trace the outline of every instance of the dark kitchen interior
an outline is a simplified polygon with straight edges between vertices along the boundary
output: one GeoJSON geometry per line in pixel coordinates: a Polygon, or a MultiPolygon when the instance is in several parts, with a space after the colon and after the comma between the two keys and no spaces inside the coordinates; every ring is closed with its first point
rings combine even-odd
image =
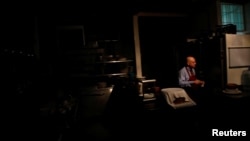
{"type": "MultiPolygon", "coordinates": [[[[151,138],[155,140],[185,137],[189,139],[198,138],[212,137],[212,129],[226,130],[245,131],[250,135],[249,120],[250,94],[235,98],[221,94],[226,85],[225,57],[220,51],[226,45],[222,43],[224,33],[236,34],[235,30],[231,28],[227,30],[218,24],[217,5],[221,0],[187,0],[180,2],[164,3],[130,2],[124,7],[108,5],[92,10],[88,10],[77,7],[77,15],[72,13],[68,14],[29,16],[16,16],[6,18],[7,29],[3,34],[10,39],[4,41],[5,45],[1,50],[1,75],[3,84],[2,93],[12,100],[6,114],[12,116],[10,124],[21,137],[27,138],[23,127],[27,127],[26,122],[30,122],[35,116],[31,115],[31,111],[36,111],[35,108],[39,100],[39,122],[34,124],[39,128],[37,138],[45,141],[69,141],[94,140],[147,139],[151,138]],[[173,109],[166,101],[161,92],[157,92],[156,99],[151,102],[144,102],[138,92],[140,80],[137,76],[138,65],[136,61],[134,24],[133,17],[139,13],[146,14],[138,17],[138,25],[142,76],[149,80],[154,79],[154,84],[161,89],[165,88],[178,87],[178,71],[185,63],[185,56],[192,55],[197,58],[197,71],[199,76],[206,81],[206,98],[205,102],[196,106],[179,109],[173,109]],[[187,39],[196,39],[196,42],[187,42],[187,39]]],[[[250,9],[250,0],[225,0],[223,1],[244,4],[246,9],[250,9]]],[[[246,31],[250,31],[250,22],[246,16],[246,31]]],[[[241,91],[243,86],[239,85],[241,91]]]]}

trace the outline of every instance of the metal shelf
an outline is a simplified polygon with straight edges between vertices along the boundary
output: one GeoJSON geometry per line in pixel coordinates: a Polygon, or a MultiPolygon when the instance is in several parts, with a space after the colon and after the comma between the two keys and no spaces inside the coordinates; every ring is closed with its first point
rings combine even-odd
{"type": "Polygon", "coordinates": [[[98,77],[101,76],[111,76],[109,77],[114,76],[118,76],[127,75],[127,73],[112,73],[108,74],[102,74],[94,75],[98,77]]]}
{"type": "Polygon", "coordinates": [[[69,76],[74,77],[96,77],[109,76],[109,77],[116,76],[120,76],[127,75],[127,73],[113,73],[109,74],[98,74],[94,75],[84,74],[72,74],[69,76]]]}
{"type": "Polygon", "coordinates": [[[119,42],[119,40],[100,40],[97,42],[119,42]]]}
{"type": "Polygon", "coordinates": [[[132,60],[118,60],[116,61],[110,61],[96,62],[97,63],[119,63],[132,62],[132,60]]]}

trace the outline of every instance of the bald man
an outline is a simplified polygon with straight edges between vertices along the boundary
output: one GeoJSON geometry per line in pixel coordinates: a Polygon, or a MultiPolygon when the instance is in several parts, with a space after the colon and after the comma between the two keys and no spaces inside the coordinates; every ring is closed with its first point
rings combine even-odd
{"type": "Polygon", "coordinates": [[[196,63],[196,59],[192,56],[188,56],[186,59],[187,63],[186,66],[183,67],[179,72],[179,84],[180,86],[185,88],[186,87],[192,88],[194,89],[204,86],[205,82],[198,79],[195,71],[196,63]]]}

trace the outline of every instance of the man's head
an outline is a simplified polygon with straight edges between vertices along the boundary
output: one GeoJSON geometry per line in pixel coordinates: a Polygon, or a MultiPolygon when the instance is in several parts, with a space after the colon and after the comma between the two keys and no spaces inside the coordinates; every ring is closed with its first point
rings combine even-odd
{"type": "Polygon", "coordinates": [[[187,60],[187,65],[190,67],[195,68],[196,66],[196,61],[194,57],[193,56],[189,56],[185,59],[187,60]]]}

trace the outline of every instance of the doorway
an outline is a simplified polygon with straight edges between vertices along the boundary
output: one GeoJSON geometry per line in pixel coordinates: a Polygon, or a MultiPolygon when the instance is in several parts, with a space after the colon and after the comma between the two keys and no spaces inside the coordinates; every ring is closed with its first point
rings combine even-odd
{"type": "Polygon", "coordinates": [[[147,16],[143,17],[139,17],[138,22],[140,41],[142,73],[147,79],[156,79],[159,86],[164,87],[170,87],[178,85],[178,73],[180,61],[179,56],[181,48],[185,45],[187,26],[185,17],[152,17],[147,16]]]}

